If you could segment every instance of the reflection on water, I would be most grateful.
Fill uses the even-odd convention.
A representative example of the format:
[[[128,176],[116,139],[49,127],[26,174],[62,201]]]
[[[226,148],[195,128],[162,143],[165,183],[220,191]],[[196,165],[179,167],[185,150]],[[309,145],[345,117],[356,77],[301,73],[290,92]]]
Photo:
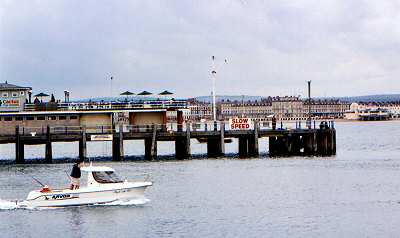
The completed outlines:
[[[337,123],[337,156],[326,158],[287,158],[271,159],[267,158],[255,159],[213,159],[178,161],[136,162],[100,162],[115,168],[122,177],[139,180],[147,177],[156,183],[146,193],[150,202],[140,205],[93,206],[50,210],[0,210],[0,237],[57,237],[61,236],[76,237],[289,237],[397,237],[400,231],[397,218],[400,214],[400,122],[371,122],[369,123]],[[69,183],[64,171],[69,171],[72,164],[60,163],[48,165],[41,164],[27,165],[4,165],[0,167],[0,197],[3,201],[24,198],[30,190],[37,188],[37,184],[28,177],[18,171],[23,169],[26,174],[38,177],[42,181],[56,187],[63,187]],[[138,146],[124,146],[130,154],[141,154],[142,144]],[[73,153],[66,149],[59,148],[58,155]],[[235,153],[237,144],[231,144],[229,150]],[[267,152],[267,140],[260,148]],[[206,151],[199,144],[198,151]],[[3,158],[11,156],[2,154]],[[92,153],[97,151],[92,148]]]

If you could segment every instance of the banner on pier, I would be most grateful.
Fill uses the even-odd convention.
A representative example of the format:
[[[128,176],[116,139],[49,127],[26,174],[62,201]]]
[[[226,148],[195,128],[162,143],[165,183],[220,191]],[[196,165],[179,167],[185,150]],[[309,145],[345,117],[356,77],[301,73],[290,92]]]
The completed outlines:
[[[113,139],[113,138],[112,134],[106,134],[104,135],[91,135],[91,141],[112,141]]]
[[[0,108],[12,108],[19,107],[20,105],[20,100],[18,99],[1,98],[0,98]]]
[[[249,118],[232,118],[230,119],[229,120],[229,128],[232,130],[248,130],[253,128],[253,123],[251,119]]]

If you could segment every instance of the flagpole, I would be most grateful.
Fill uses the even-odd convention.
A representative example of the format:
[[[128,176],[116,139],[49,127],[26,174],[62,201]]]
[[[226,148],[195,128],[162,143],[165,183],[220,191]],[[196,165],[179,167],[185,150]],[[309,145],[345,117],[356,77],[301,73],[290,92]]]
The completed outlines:
[[[215,58],[216,57],[212,56],[212,72],[211,70],[212,76],[212,91],[213,109],[213,120],[215,125],[217,119],[216,118],[216,92],[215,94],[216,88],[216,73],[215,60],[214,62]]]

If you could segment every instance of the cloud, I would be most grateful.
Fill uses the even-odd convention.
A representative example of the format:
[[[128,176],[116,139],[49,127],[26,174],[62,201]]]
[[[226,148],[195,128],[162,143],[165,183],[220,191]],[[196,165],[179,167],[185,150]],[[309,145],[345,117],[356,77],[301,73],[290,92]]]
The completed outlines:
[[[38,91],[55,92],[61,96],[63,89],[69,89],[74,97],[78,98],[110,95],[110,76],[114,77],[114,92],[129,90],[136,92],[147,90],[156,92],[168,89],[183,97],[209,94],[211,87],[210,73],[211,55],[215,55],[219,64],[217,88],[218,94],[250,94],[265,95],[306,94],[306,80],[313,80],[313,94],[319,96],[337,96],[376,93],[396,93],[400,85],[397,78],[400,73],[398,65],[400,54],[400,28],[399,3],[395,1],[328,0],[324,1],[271,1],[222,0],[218,1],[18,1],[1,1],[0,6],[0,79],[18,84],[31,86]],[[228,64],[223,63],[226,57]]]

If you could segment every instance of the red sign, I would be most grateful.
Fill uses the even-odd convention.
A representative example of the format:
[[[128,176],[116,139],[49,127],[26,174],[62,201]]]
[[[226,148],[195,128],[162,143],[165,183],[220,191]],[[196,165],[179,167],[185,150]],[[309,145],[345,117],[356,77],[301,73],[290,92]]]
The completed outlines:
[[[251,129],[251,125],[252,123],[251,119],[247,118],[231,118],[233,119],[229,119],[229,125],[230,129],[235,130],[246,130]]]

